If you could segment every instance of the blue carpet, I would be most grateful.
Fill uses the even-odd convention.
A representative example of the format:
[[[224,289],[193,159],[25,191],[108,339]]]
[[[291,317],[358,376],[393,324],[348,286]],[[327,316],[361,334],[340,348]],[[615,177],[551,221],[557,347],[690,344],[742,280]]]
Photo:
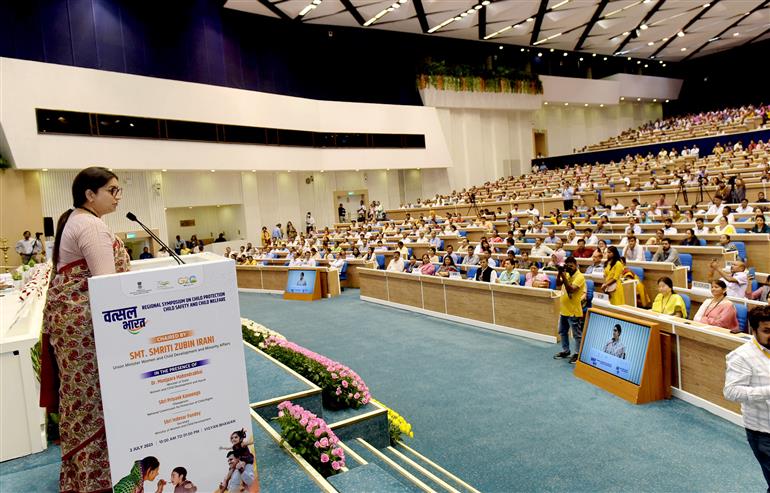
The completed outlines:
[[[558,347],[359,301],[359,290],[347,290],[341,297],[312,303],[284,300],[278,295],[240,293],[241,314],[280,332],[293,341],[350,366],[362,376],[374,396],[406,417],[414,426],[415,438],[406,442],[484,492],[539,491],[764,491],[766,487],[757,463],[746,442],[743,429],[677,399],[636,407],[573,376],[571,364],[551,359]]]

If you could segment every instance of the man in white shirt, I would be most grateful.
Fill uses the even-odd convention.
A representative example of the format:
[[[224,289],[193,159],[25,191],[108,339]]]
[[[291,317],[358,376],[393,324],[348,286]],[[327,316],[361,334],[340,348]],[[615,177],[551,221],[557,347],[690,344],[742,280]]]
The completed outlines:
[[[635,236],[628,236],[626,245],[622,252],[622,256],[626,258],[626,261],[643,261],[645,260],[643,248],[639,245]]]
[[[755,210],[752,206],[748,205],[748,201],[745,197],[741,202],[740,207],[739,205],[736,209],[736,213],[742,214],[747,213],[751,213]]]
[[[728,269],[720,269],[716,261],[712,261],[709,266],[710,268],[709,281],[720,279],[727,284],[727,296],[742,299],[746,299],[746,288],[748,284],[748,277],[744,261],[733,261]]]
[[[717,218],[722,215],[722,209],[724,208],[724,204],[722,203],[722,199],[719,195],[715,195],[712,200],[712,204],[709,208],[706,213],[708,216],[715,215]]]
[[[401,258],[400,252],[397,249],[394,253],[393,258],[388,265],[386,270],[396,272],[404,272],[404,262]]]
[[[664,226],[663,230],[665,235],[674,235],[678,233],[677,228],[673,227],[673,223],[672,219],[668,218],[664,220]]]
[[[626,226],[625,233],[625,234],[629,234],[638,235],[642,233],[642,228],[637,224],[637,220],[634,216],[629,218],[629,224],[627,228]]]
[[[22,260],[22,264],[26,264],[36,255],[42,251],[42,244],[37,234],[33,240],[31,237],[31,232],[27,230],[23,232],[23,239],[16,242],[15,250],[20,256]]]
[[[598,237],[593,235],[591,229],[587,228],[584,231],[584,235],[583,237],[586,243],[586,246],[594,246],[598,245]]]
[[[703,235],[709,234],[709,228],[705,226],[704,225],[704,220],[701,218],[697,218],[695,222],[696,225],[693,231],[694,231],[695,235],[699,237]]]
[[[316,222],[311,213],[312,212],[307,212],[306,219],[305,218],[306,226],[306,233],[309,234],[315,229],[315,226]]]
[[[536,208],[534,203],[529,203],[529,208],[526,212],[531,215],[533,220],[535,220],[539,219],[540,215],[540,211]]]
[[[553,250],[551,248],[544,244],[542,238],[536,238],[535,243],[531,250],[530,256],[545,257],[549,257],[553,254]]]
[[[548,232],[548,236],[545,237],[544,242],[546,244],[555,244],[559,239],[555,234],[555,230],[553,229],[549,229]]]
[[[770,492],[770,418],[770,346],[770,307],[766,305],[752,309],[749,315],[749,324],[753,332],[753,338],[746,342],[727,355],[725,379],[723,394],[726,399],[740,403],[747,440],[761,468]]]
[[[612,214],[615,215],[621,212],[625,209],[623,205],[618,202],[620,201],[616,198],[613,198],[612,203],[610,210],[616,214]]]

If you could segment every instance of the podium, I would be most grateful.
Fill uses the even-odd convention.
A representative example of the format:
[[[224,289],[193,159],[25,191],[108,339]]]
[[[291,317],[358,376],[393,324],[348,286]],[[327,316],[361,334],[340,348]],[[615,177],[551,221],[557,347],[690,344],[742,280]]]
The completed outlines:
[[[177,265],[173,258],[161,258],[132,262],[132,272],[91,277],[89,287],[108,448],[113,485],[129,474],[135,462],[149,456],[155,456],[161,464],[158,478],[168,480],[174,467],[185,467],[188,478],[201,491],[215,491],[227,472],[225,447],[232,447],[230,435],[244,428],[251,439],[251,427],[244,355],[234,261],[209,253],[183,256],[187,265]],[[146,491],[153,491],[155,487],[145,484]]]

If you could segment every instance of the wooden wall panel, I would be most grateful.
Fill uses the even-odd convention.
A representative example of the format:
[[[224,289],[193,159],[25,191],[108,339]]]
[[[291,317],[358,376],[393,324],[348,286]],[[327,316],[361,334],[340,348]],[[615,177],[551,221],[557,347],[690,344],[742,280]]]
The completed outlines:
[[[519,329],[546,335],[558,337],[559,298],[539,298],[531,297],[526,293],[511,293],[495,290],[494,295],[495,320],[497,325]]]
[[[361,281],[361,285],[360,296],[363,296],[388,301],[388,294],[386,280],[383,273],[368,273],[362,270],[359,274]]]
[[[493,323],[492,295],[490,291],[473,288],[468,288],[451,284],[445,284],[447,299],[447,308],[448,314],[489,323]]]
[[[401,279],[393,277],[388,277],[389,302],[397,303],[422,308],[422,301],[421,284],[418,279]]]
[[[729,350],[680,336],[679,340],[681,373],[682,377],[681,386],[683,390],[737,413],[740,413],[740,404],[724,399],[723,395],[724,379],[726,367],[725,357]]]

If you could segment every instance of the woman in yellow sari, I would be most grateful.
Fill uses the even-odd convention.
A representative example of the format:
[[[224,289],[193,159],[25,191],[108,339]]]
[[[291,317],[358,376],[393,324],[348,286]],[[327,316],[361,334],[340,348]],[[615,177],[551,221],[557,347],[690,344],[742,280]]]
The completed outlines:
[[[609,295],[610,303],[614,305],[621,305],[625,304],[625,299],[623,290],[622,281],[624,266],[620,259],[620,254],[615,246],[609,246],[607,249],[607,262],[604,271],[604,282],[600,288],[600,291]]]
[[[624,267],[622,275],[622,280],[633,280],[636,284],[637,302],[637,306],[643,308],[650,308],[650,299],[641,280],[635,272],[625,265],[625,259],[621,256],[621,263],[623,263]]]

